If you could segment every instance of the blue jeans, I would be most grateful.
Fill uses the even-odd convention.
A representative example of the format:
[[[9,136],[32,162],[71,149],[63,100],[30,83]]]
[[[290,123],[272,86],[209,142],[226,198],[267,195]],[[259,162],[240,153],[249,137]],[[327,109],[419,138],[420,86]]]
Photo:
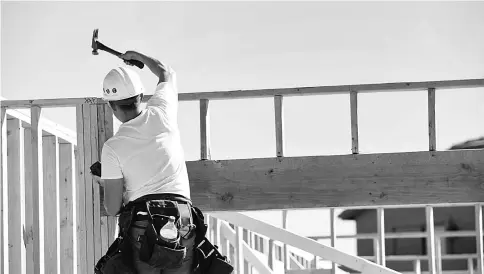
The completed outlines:
[[[181,238],[181,245],[187,248],[186,256],[181,266],[175,269],[166,269],[161,271],[153,268],[144,262],[139,259],[139,252],[141,245],[138,241],[132,242],[133,256],[134,266],[138,274],[192,274],[193,261],[194,257],[194,251],[195,233],[193,233],[191,237],[188,239]],[[136,221],[132,224],[136,225],[130,229],[130,233],[131,239],[138,239],[138,235],[143,235],[145,230],[146,229],[137,227],[145,227],[148,225],[148,221]]]

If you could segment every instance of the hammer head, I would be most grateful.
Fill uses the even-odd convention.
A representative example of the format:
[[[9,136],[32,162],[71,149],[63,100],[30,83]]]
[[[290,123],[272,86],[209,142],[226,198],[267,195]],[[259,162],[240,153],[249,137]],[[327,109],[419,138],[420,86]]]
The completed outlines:
[[[93,33],[92,42],[92,54],[94,55],[98,55],[98,42],[97,44],[98,36],[98,29],[95,29]]]

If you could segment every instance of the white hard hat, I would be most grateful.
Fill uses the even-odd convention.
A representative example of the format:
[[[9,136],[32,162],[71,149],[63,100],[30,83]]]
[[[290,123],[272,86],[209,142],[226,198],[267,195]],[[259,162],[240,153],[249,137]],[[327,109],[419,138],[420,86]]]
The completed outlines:
[[[138,74],[134,71],[128,68],[124,67],[120,67],[111,70],[104,79],[103,86],[103,99],[107,101],[116,101],[125,99],[133,97],[142,93],[144,93],[144,88],[140,78]]]

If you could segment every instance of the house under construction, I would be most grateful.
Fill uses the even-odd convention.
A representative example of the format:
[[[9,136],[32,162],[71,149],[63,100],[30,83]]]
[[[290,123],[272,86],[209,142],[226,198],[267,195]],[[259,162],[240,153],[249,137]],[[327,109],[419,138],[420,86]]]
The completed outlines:
[[[441,89],[484,88],[484,79],[332,86],[179,94],[179,101],[198,101],[200,108],[200,160],[187,162],[193,202],[208,215],[209,237],[234,264],[236,273],[361,273],[365,274],[428,273],[484,273],[482,202],[484,202],[484,151],[480,148],[436,151],[435,99]],[[116,218],[105,215],[99,187],[92,180],[88,167],[99,159],[103,143],[113,135],[113,116],[109,107],[100,98],[61,98],[34,100],[1,100],[1,165],[0,268],[3,273],[79,273],[93,273],[94,264],[105,252],[116,236]],[[358,129],[358,95],[363,92],[421,91],[428,93],[428,117],[421,117],[428,120],[428,150],[415,152],[359,154]],[[349,94],[351,117],[351,155],[285,157],[283,110],[284,96]],[[210,154],[209,106],[211,101],[256,98],[274,98],[275,136],[274,157],[253,159],[212,160]],[[334,247],[339,238],[335,225],[335,208],[372,211],[374,232],[354,235],[355,239],[365,239],[372,251],[360,256],[348,254]],[[329,208],[330,235],[312,238],[300,236],[286,229],[287,210],[300,208]],[[415,232],[402,231],[388,232],[386,210],[421,208],[425,228]],[[472,231],[441,231],[435,217],[441,207],[466,207],[474,219]],[[468,267],[457,271],[444,269],[452,254],[443,254],[441,238],[472,237],[476,252],[461,255]],[[72,132],[43,118],[42,109],[55,107],[76,107],[76,132]],[[416,238],[425,243],[422,256],[390,255],[386,241],[399,238]],[[240,213],[244,211],[282,209],[283,227],[277,227]],[[394,261],[407,261],[411,266],[404,270],[393,269]],[[317,268],[321,260],[333,262],[328,268]],[[313,259],[300,256],[297,249],[312,254]],[[326,246],[317,240],[326,237],[332,243]]]

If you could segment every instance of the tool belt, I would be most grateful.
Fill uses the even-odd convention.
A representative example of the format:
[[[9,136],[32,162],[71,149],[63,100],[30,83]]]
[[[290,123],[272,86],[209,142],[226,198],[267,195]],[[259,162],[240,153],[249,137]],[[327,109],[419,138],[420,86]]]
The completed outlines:
[[[191,201],[179,195],[167,194],[154,194],[144,196],[126,205],[119,216],[119,235],[107,252],[98,262],[95,269],[95,274],[112,274],[116,273],[127,274],[136,274],[132,265],[132,256],[131,243],[137,241],[141,243],[139,259],[153,267],[161,270],[177,268],[181,265],[186,256],[187,249],[179,243],[181,237],[188,239],[195,233],[194,260],[194,274],[229,274],[233,272],[233,268],[225,257],[205,237],[207,229],[202,212],[196,207],[192,206]],[[179,231],[178,236],[174,241],[166,241],[161,238],[158,232],[168,221],[169,216],[174,216]],[[134,240],[129,237],[129,229],[134,226],[134,221],[147,220],[148,224],[143,235]]]

